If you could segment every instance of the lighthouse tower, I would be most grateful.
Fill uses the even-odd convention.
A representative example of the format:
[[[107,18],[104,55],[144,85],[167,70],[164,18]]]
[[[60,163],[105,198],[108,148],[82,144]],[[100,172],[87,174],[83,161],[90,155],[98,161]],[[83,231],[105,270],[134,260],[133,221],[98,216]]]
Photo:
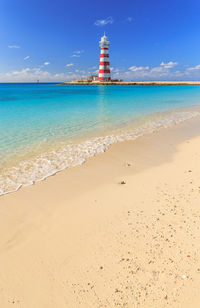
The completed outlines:
[[[99,78],[98,76],[99,81],[111,81],[110,73],[110,69],[109,56],[108,48],[110,44],[110,43],[104,32],[104,35],[99,43],[99,44],[101,48],[100,60],[99,71]]]

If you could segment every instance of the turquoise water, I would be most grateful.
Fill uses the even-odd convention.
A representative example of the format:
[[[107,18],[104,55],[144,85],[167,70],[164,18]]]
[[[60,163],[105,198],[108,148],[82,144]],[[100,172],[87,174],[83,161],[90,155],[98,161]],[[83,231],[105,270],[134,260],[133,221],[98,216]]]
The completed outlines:
[[[105,150],[111,143],[128,138],[133,138],[150,129],[167,125],[171,123],[184,120],[199,114],[194,107],[200,105],[200,86],[194,86],[94,86],[79,86],[75,85],[65,86],[53,84],[0,84],[0,194],[15,190],[22,185],[27,185],[32,183],[69,166],[84,162],[86,158]]]

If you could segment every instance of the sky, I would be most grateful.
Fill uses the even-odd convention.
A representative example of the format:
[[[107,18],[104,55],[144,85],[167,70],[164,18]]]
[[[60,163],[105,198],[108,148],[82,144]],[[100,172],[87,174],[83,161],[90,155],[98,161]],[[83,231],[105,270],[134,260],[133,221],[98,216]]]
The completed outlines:
[[[88,0],[0,0],[0,82],[36,82],[39,78],[40,82],[51,82],[68,81],[81,78],[91,74],[97,74],[98,70],[100,52],[99,41],[104,31],[110,41],[110,47],[109,52],[112,78],[118,78],[126,80],[200,80],[200,0],[115,0],[100,1]]]

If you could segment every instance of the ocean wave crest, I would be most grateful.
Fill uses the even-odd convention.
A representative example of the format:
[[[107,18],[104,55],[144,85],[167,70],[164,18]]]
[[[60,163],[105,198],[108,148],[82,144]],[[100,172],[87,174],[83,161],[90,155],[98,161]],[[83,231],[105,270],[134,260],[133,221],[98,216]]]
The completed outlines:
[[[36,182],[41,181],[50,176],[69,167],[80,165],[84,163],[88,157],[94,156],[107,150],[111,144],[128,140],[133,140],[145,134],[153,132],[162,128],[171,126],[193,118],[200,115],[200,112],[196,111],[183,111],[158,117],[156,120],[148,122],[130,131],[117,135],[110,135],[103,137],[97,137],[79,144],[71,144],[57,150],[42,154],[36,158],[22,162],[17,166],[10,168],[0,175],[0,196],[17,190],[21,187],[33,184]]]

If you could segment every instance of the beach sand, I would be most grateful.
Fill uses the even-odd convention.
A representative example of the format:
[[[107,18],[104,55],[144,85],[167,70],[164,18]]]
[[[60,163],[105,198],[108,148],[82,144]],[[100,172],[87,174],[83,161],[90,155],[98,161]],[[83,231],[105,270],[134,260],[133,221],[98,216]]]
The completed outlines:
[[[90,159],[83,165],[66,170],[41,182],[0,198],[0,307],[41,308],[123,307],[160,308],[196,308],[200,306],[200,171],[200,119],[197,118],[164,130],[141,137],[134,141],[127,141],[112,145],[107,152]]]

